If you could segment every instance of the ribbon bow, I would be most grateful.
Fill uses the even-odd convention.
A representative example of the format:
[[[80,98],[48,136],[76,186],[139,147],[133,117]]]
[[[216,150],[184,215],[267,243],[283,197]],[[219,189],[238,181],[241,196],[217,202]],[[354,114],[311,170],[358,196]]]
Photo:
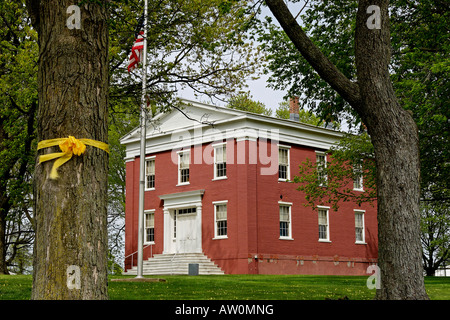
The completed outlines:
[[[59,178],[58,177],[57,169],[72,158],[73,154],[79,156],[84,153],[86,149],[86,145],[90,145],[103,150],[109,153],[109,146],[105,143],[98,141],[90,139],[77,139],[71,135],[67,138],[60,138],[54,139],[44,140],[38,143],[37,150],[58,145],[62,152],[58,153],[52,153],[39,156],[39,163],[55,159],[57,159],[54,163],[50,174],[50,178],[53,179]]]

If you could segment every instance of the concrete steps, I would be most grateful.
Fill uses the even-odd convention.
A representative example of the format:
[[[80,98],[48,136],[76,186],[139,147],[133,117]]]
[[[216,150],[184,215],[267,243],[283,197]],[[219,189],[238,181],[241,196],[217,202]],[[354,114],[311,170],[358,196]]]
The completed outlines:
[[[143,275],[188,275],[189,264],[199,264],[199,275],[224,275],[223,271],[206,256],[202,253],[184,253],[180,254],[155,254],[153,258],[143,261]],[[137,267],[135,266],[123,273],[125,275],[137,275]]]

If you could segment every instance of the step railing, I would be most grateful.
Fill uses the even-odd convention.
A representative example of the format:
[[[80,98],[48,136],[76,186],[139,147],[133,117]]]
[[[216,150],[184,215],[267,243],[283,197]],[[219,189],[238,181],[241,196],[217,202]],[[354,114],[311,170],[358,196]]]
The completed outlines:
[[[170,262],[171,268],[171,274],[173,274],[173,268],[174,270],[173,266],[173,262],[177,255],[177,252],[175,252]]]
[[[126,256],[125,255],[124,262],[125,264],[126,259],[131,256],[131,268],[133,268],[134,264],[133,265],[134,259],[133,261],[133,256],[138,253],[138,250],[136,250],[136,251]],[[144,245],[143,250],[148,247],[149,247],[150,245],[151,249],[150,257],[153,257],[153,245],[155,244],[149,244],[145,246]],[[125,268],[127,267],[125,266],[124,266]]]

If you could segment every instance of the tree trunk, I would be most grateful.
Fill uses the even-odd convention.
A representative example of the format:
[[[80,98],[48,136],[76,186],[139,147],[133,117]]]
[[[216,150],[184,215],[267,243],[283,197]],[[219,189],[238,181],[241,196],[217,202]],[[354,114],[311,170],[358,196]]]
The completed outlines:
[[[6,261],[6,214],[2,213],[4,207],[0,206],[0,274],[9,274]],[[0,205],[2,201],[1,197],[0,196]]]
[[[418,137],[417,127],[411,115],[400,107],[394,92],[388,70],[390,58],[390,34],[388,10],[389,0],[360,0],[356,20],[355,51],[358,82],[351,82],[326,58],[307,36],[295,20],[282,0],[265,0],[269,7],[286,33],[299,51],[324,80],[328,82],[358,113],[367,127],[375,149],[377,171],[378,229],[378,238],[379,254],[378,261],[381,277],[381,288],[376,295],[376,299],[428,299],[424,285],[420,237],[419,182],[420,175]],[[380,14],[368,9],[372,4],[380,8]],[[379,27],[371,22],[380,21]]]
[[[431,276],[435,276],[436,270],[436,268],[432,267],[427,267],[425,268],[426,276],[431,277]]]
[[[357,75],[362,101],[359,113],[367,127],[374,146],[377,167],[378,229],[379,254],[378,263],[381,275],[381,289],[377,291],[377,299],[428,299],[424,286],[422,259],[422,250],[420,240],[420,212],[419,208],[420,190],[420,165],[417,127],[411,115],[400,106],[394,92],[388,69],[391,49],[388,7],[389,1],[359,0],[355,44]],[[370,15],[366,11],[370,5],[379,5],[381,28],[368,29],[367,22]]]
[[[0,274],[10,274],[7,267],[6,254],[7,250],[6,227],[6,223],[9,211],[11,207],[10,200],[7,190],[7,181],[10,177],[10,167],[6,167],[3,173],[0,177]],[[5,131],[3,124],[4,120],[0,115],[0,141],[6,141],[7,135]],[[2,154],[4,150],[5,151],[4,147],[0,146],[0,151]],[[10,160],[9,161],[14,164],[14,161]]]
[[[36,233],[34,249],[32,299],[107,299],[107,213],[106,209],[107,179],[107,152],[88,145],[85,153],[79,156],[74,156],[58,169],[59,179],[52,180],[49,176],[54,161],[37,164],[35,171],[35,211]],[[81,28],[69,29],[66,22],[73,12],[67,10],[74,1],[60,0],[28,0],[27,5],[34,27],[38,30],[40,51],[38,78],[39,90],[38,141],[71,136],[107,142],[108,44],[107,11],[105,5],[89,2],[80,6]],[[61,152],[58,147],[50,147],[39,151],[39,155],[54,152]]]

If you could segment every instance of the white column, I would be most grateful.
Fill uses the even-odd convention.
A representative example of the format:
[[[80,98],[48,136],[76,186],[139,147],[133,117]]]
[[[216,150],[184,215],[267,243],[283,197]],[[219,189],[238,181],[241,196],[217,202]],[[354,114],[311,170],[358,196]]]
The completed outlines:
[[[196,209],[197,213],[196,220],[197,238],[197,245],[196,252],[198,253],[202,253],[202,208],[201,203],[199,206],[198,204]]]
[[[164,240],[163,253],[171,253],[171,223],[170,214],[169,210],[165,209],[164,208],[163,214],[164,212],[164,216],[163,238]]]

